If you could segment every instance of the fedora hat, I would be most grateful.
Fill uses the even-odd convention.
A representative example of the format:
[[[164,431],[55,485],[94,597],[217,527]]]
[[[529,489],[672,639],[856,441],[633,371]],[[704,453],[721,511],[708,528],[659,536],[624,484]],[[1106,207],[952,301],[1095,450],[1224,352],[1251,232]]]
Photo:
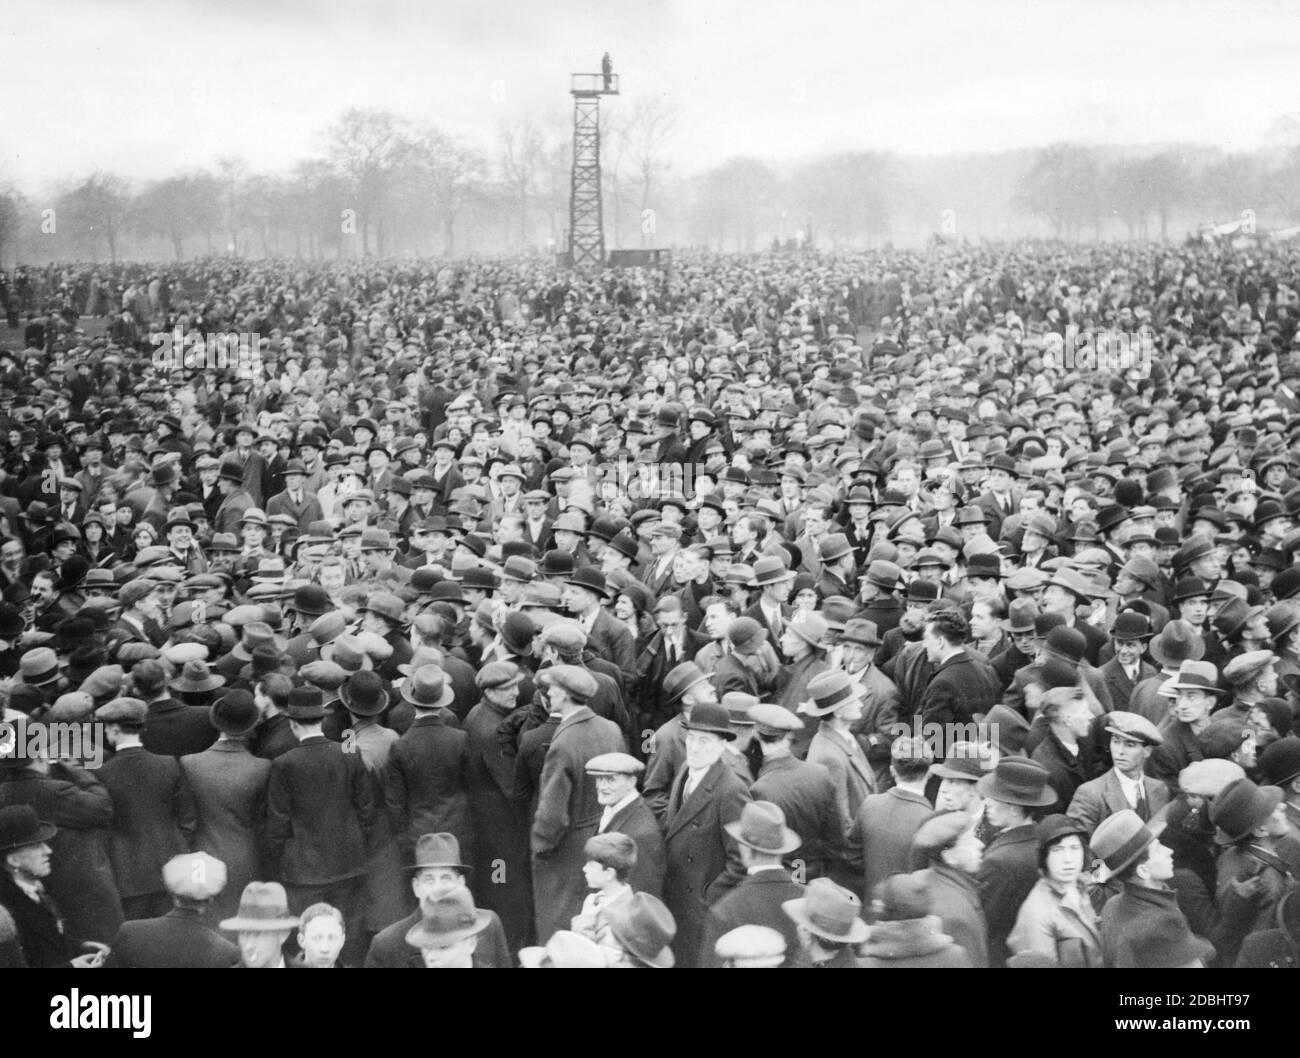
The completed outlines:
[[[427,664],[416,670],[403,682],[401,693],[402,699],[420,709],[433,709],[447,707],[454,699],[454,691],[446,674],[437,664]]]
[[[954,742],[949,748],[944,760],[931,768],[931,774],[941,778],[964,781],[977,782],[986,777],[992,767],[993,757],[991,747],[983,743],[965,742]]]
[[[879,646],[882,642],[876,623],[867,619],[855,618],[847,621],[843,632],[840,637],[840,643],[852,643],[863,646]]]
[[[195,660],[187,662],[183,665],[179,676],[168,685],[172,690],[184,693],[199,693],[212,691],[226,684],[226,677],[211,672],[205,661]]]
[[[462,886],[440,898],[424,912],[422,919],[405,934],[405,941],[413,947],[422,948],[452,944],[478,935],[491,923],[491,915],[486,911],[476,909],[470,891]]]
[[[252,881],[243,890],[236,916],[220,922],[220,929],[231,932],[277,932],[296,930],[300,924],[299,917],[291,914],[285,889],[279,882],[266,882]]]
[[[783,902],[781,906],[785,914],[796,923],[803,926],[817,936],[839,943],[860,944],[868,938],[870,929],[861,917],[862,905],[857,895],[822,876],[809,882],[801,898]]]
[[[780,558],[773,556],[766,556],[759,559],[754,565],[754,582],[756,586],[761,587],[780,583],[794,578],[795,573],[787,568]]]
[[[383,686],[380,677],[372,671],[363,669],[350,676],[340,689],[340,697],[348,712],[358,716],[366,717],[378,715],[387,708],[389,697]]]
[[[817,717],[825,717],[849,702],[861,699],[865,693],[865,688],[850,678],[845,670],[833,669],[814,676],[807,684],[807,691],[811,699],[800,704],[797,712]]]
[[[821,646],[829,632],[829,628],[825,619],[821,614],[814,612],[804,612],[787,623],[786,628],[812,647],[817,648]]]
[[[1156,840],[1156,836],[1133,809],[1123,809],[1104,819],[1094,832],[1089,843],[1090,850],[1105,866],[1111,875],[1118,874],[1140,857],[1148,846]]]
[[[1035,600],[1023,598],[1012,600],[1008,608],[1007,631],[1012,634],[1026,634],[1035,632],[1035,620],[1040,613]]]
[[[383,591],[372,593],[365,605],[359,608],[362,613],[367,612],[374,613],[386,619],[394,624],[398,624],[402,622],[405,609],[405,605],[399,597],[391,593]]]
[[[1283,790],[1276,786],[1258,786],[1248,778],[1242,778],[1226,787],[1211,803],[1210,819],[1217,829],[1215,843],[1223,846],[1234,845],[1250,836],[1253,830],[1266,822],[1283,799]]]
[[[0,854],[26,847],[46,843],[54,837],[58,830],[55,825],[40,820],[34,808],[28,805],[20,804],[0,808]]]
[[[694,661],[688,661],[675,666],[665,677],[661,686],[669,704],[677,702],[693,687],[710,681],[709,675],[703,672]]]
[[[1166,669],[1176,669],[1185,661],[1203,659],[1205,652],[1205,644],[1203,639],[1191,624],[1181,619],[1176,619],[1168,622],[1157,637],[1152,641],[1149,650],[1154,660]]]
[[[646,892],[637,892],[628,900],[616,901],[606,907],[605,916],[611,932],[620,945],[637,961],[649,967],[670,968],[674,965],[674,957],[670,946],[677,933],[676,923],[670,911],[659,899]]]
[[[345,670],[351,672],[373,668],[373,662],[363,643],[356,635],[342,634],[320,648],[320,660],[335,663]]]
[[[449,868],[464,873],[473,870],[472,866],[463,863],[458,840],[453,834],[444,832],[424,834],[418,838],[414,852],[414,862],[407,870],[417,871],[428,868]]]
[[[585,566],[576,570],[567,578],[566,583],[591,592],[602,598],[608,598],[609,594],[605,576],[596,568],[592,566]]]
[[[738,842],[762,853],[780,855],[791,853],[802,845],[801,837],[787,826],[784,813],[778,805],[765,801],[749,801],[744,804],[739,819],[723,825],[726,832]]]
[[[15,682],[35,686],[43,686],[57,681],[60,677],[60,667],[58,657],[54,650],[47,647],[38,647],[27,651],[20,658],[18,671],[15,676]]]
[[[1227,693],[1218,686],[1218,671],[1211,662],[1187,660],[1180,665],[1176,676],[1169,686],[1173,690],[1199,690],[1215,694]]]
[[[1049,772],[1036,761],[1020,757],[1009,757],[1000,760],[991,774],[984,775],[976,785],[977,792],[982,796],[1006,803],[1027,807],[1044,807],[1055,803],[1058,795],[1048,786]]]

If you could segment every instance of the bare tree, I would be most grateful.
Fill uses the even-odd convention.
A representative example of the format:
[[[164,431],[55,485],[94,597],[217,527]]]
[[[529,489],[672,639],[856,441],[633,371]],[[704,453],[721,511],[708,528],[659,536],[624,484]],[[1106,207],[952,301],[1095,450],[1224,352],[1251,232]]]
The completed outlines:
[[[1057,238],[1074,235],[1085,226],[1099,227],[1100,172],[1093,152],[1084,147],[1058,142],[1039,152],[1031,168],[1021,179],[1019,188],[1013,198],[1013,205],[1045,219],[1050,223]]]
[[[92,258],[96,259],[101,238],[106,241],[111,261],[117,261],[119,238],[128,218],[131,205],[130,187],[125,179],[116,174],[97,172],[60,197],[57,204],[58,213],[71,220],[74,233],[90,245]]]
[[[171,177],[151,183],[136,200],[132,213],[132,227],[141,234],[163,236],[171,242],[176,260],[182,260],[186,236],[200,231],[209,233],[219,221],[219,184],[210,174],[199,173]]]
[[[534,194],[544,154],[542,135],[531,119],[501,125],[499,133],[500,143],[500,169],[503,181],[510,191],[518,209],[519,231],[519,247],[526,247],[529,241],[528,229],[529,200]]]
[[[660,180],[671,168],[668,158],[668,148],[680,116],[676,105],[661,95],[638,99],[625,126],[624,135],[629,162],[638,182],[638,217],[644,219],[647,210],[653,207],[653,198]],[[654,229],[648,230],[644,221],[641,225],[641,247],[650,245],[649,237]]]
[[[368,255],[371,229],[375,232],[376,253],[385,255],[388,215],[400,168],[408,161],[412,147],[404,119],[385,111],[353,108],[345,112],[325,133],[330,158],[356,198],[356,208],[362,236],[362,253]]]

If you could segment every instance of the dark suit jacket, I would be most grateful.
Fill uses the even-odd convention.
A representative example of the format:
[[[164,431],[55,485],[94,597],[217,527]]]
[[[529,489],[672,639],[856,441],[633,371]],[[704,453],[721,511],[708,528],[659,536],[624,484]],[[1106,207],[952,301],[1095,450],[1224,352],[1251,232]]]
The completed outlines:
[[[113,802],[114,816],[110,853],[119,894],[125,898],[164,892],[162,868],[171,858],[189,851],[196,824],[194,802],[175,757],[156,755],[137,745],[119,751],[99,769],[98,777],[108,790]]]
[[[1147,662],[1140,661],[1139,676],[1137,681],[1131,681],[1117,659],[1113,658],[1099,668],[1110,696],[1111,705],[1114,710],[1129,711],[1129,705],[1132,694],[1137,684],[1158,674],[1158,670]]]
[[[64,932],[65,926],[57,905],[48,897],[40,903],[31,900],[14,882],[7,871],[0,871],[0,905],[9,911],[17,931],[17,942],[28,968],[46,968],[63,966],[80,953],[75,942]]]
[[[365,870],[369,839],[376,821],[373,785],[359,753],[348,753],[322,736],[312,736],[271,763],[268,786],[266,831],[270,866],[277,881],[300,885],[321,885],[361,876]]]
[[[988,930],[988,948],[989,966],[1002,967],[1010,954],[1006,943],[1022,905],[1039,878],[1038,863],[1038,844],[1034,825],[1026,824],[1002,832],[986,847],[977,879]]]
[[[617,666],[624,675],[624,679],[630,681],[636,679],[636,648],[635,639],[629,629],[602,608],[598,613],[588,637],[588,646],[594,653]]]
[[[967,650],[963,650],[950,657],[937,667],[926,688],[921,701],[921,710],[923,724],[968,724],[974,721],[975,714],[986,714],[998,700],[998,688],[996,678],[990,666],[978,663]]]
[[[322,520],[323,516],[319,502],[314,495],[304,490],[302,503],[295,506],[287,490],[271,496],[267,503],[266,513],[270,516],[278,514],[285,514],[296,518],[301,533],[306,533],[309,525],[313,521]]]
[[[800,836],[803,844],[785,858],[788,865],[803,864],[802,876],[806,880],[829,875],[832,865],[842,859],[845,833],[840,820],[835,787],[829,772],[823,766],[787,756],[765,760],[750,788],[751,799],[774,803],[784,811],[787,826]]]
[[[745,875],[736,843],[723,827],[739,819],[744,804],[753,798],[724,760],[719,760],[706,772],[688,798],[682,798],[689,771],[683,765],[673,782],[667,810],[665,840],[667,863],[664,899],[679,929],[672,946],[678,965],[693,966],[698,957],[707,907],[738,884]]]
[[[606,833],[614,832],[623,834],[633,839],[637,848],[636,866],[628,873],[627,882],[636,891],[662,897],[666,867],[666,854],[663,833],[652,811],[644,799],[639,796],[613,816],[608,826],[597,832]]]
[[[178,757],[202,752],[217,740],[219,733],[210,723],[208,707],[191,706],[172,699],[149,703],[142,740],[143,746],[148,752],[163,756]]]
[[[108,849],[113,818],[112,796],[90,771],[58,763],[44,776],[25,768],[0,772],[0,807],[23,804],[32,806],[39,818],[60,828],[49,842],[52,852],[52,869],[44,886],[66,922],[67,933],[76,938],[109,944],[122,923],[123,915]]]
[[[468,734],[448,725],[438,713],[430,716],[418,716],[407,731],[393,746],[385,778],[385,802],[394,831],[401,843],[409,849],[422,834],[446,832],[455,834],[466,862],[473,863],[473,836],[465,781],[469,770]]]
[[[261,721],[256,729],[249,748],[258,757],[269,761],[298,746],[298,741],[291,728],[287,714],[276,714]]]
[[[698,964],[702,967],[717,967],[723,965],[715,950],[717,941],[728,932],[743,925],[758,925],[777,930],[786,940],[786,960],[783,966],[790,966],[800,951],[795,923],[782,909],[783,902],[802,898],[805,888],[794,881],[790,872],[783,868],[768,868],[745,876],[734,889],[724,895],[709,908],[705,919]]]
[[[1034,749],[1030,757],[1046,768],[1049,774],[1049,783],[1059,800],[1043,814],[1063,814],[1070,804],[1078,787],[1094,778],[1090,744],[1086,738],[1078,742],[1078,754],[1072,758],[1055,734],[1050,731]]]
[[[615,723],[597,716],[584,706],[561,719],[545,756],[530,837],[533,865],[535,912],[538,942],[545,943],[557,929],[568,929],[572,918],[580,912],[587,888],[582,872],[585,842],[597,831],[602,811],[596,796],[595,780],[585,771],[588,760],[600,754],[625,751],[624,736]]]
[[[939,861],[912,876],[926,883],[930,891],[932,904],[931,913],[939,917],[943,924],[942,931],[968,953],[973,968],[986,968],[989,964],[987,926],[976,878]]]
[[[215,921],[234,916],[244,887],[250,882],[262,878],[262,848],[265,826],[266,794],[272,762],[252,755],[245,740],[222,740],[203,752],[181,758],[180,765],[194,801],[197,824],[192,846],[222,861],[227,867],[227,886],[213,901],[210,920]]]
[[[933,806],[921,795],[895,787],[885,792],[867,796],[862,803],[846,843],[845,860],[847,868],[862,879],[861,891],[864,906],[870,907],[876,885],[893,874],[909,872],[911,865],[911,850],[913,838],[923,822],[934,814]]]
[[[1103,775],[1078,787],[1067,811],[1068,815],[1085,823],[1090,835],[1101,822],[1117,811],[1130,808],[1114,768]],[[1169,787],[1163,782],[1149,777],[1143,777],[1143,786],[1150,816],[1154,816],[1170,799]]]
[[[168,915],[125,923],[112,943],[112,950],[105,964],[109,967],[161,969],[197,968],[228,968],[240,963],[240,952],[237,946],[204,924],[201,912],[191,908],[174,908]]]

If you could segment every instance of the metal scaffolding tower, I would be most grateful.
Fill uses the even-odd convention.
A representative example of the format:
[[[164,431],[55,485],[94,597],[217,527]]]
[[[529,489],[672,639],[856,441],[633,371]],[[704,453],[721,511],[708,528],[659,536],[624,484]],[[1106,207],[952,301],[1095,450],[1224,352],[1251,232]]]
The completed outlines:
[[[600,157],[599,96],[620,94],[618,74],[571,74],[571,93],[574,99],[574,136],[570,208],[569,261],[572,267],[582,270],[600,270],[605,263]]]

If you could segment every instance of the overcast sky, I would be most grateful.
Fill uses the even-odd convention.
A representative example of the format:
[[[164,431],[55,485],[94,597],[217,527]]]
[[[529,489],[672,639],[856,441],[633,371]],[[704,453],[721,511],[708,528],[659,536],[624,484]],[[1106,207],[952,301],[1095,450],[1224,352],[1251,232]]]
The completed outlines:
[[[625,93],[607,107],[628,110],[640,96],[663,94],[681,111],[672,158],[677,172],[695,172],[741,152],[774,160],[851,147],[924,154],[1037,146],[1056,140],[1125,144],[1188,141],[1240,149],[1257,148],[1280,115],[1300,114],[1300,83],[1293,74],[1300,5],[1292,0],[982,0],[976,3],[728,0],[89,0],[7,0],[0,68],[0,180],[33,192],[100,167],[142,179],[203,167],[222,154],[242,155],[255,170],[281,172],[320,149],[319,131],[349,105],[390,109],[492,147],[499,123],[529,114],[544,124],[570,121],[569,72],[598,69],[602,51],[610,51]]]

